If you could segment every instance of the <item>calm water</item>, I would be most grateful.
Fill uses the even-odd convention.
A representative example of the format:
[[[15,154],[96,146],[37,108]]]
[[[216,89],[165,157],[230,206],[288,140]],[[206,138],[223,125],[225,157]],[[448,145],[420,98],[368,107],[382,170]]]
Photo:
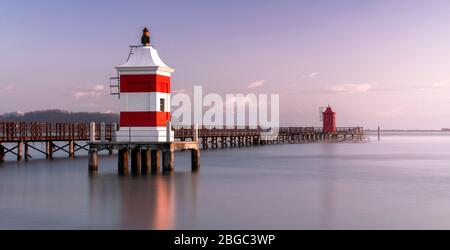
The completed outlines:
[[[384,135],[380,143],[372,138],[372,142],[363,144],[334,144],[278,145],[241,149],[213,150],[202,152],[202,169],[197,175],[189,172],[189,155],[182,152],[176,153],[176,172],[173,176],[118,177],[116,173],[116,156],[103,156],[100,161],[100,171],[97,177],[89,177],[87,170],[87,159],[83,157],[74,160],[58,159],[50,161],[36,160],[26,163],[9,162],[0,164],[0,229],[7,229],[435,229],[450,229],[450,133],[405,133]]]

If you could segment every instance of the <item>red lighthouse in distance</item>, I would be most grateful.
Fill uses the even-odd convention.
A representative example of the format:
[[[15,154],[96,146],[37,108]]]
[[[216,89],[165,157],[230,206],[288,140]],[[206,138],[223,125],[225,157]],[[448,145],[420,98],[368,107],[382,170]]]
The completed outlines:
[[[336,126],[336,113],[332,111],[331,107],[329,106],[328,106],[323,113],[323,133],[333,133],[337,131]]]

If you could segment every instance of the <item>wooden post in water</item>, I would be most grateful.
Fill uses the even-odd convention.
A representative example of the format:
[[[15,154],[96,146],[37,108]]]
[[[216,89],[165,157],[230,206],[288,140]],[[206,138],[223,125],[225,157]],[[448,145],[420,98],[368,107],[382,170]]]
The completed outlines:
[[[98,150],[95,148],[90,148],[89,151],[88,155],[89,159],[89,171],[92,172],[96,172],[98,169],[98,163],[99,165],[98,158]]]
[[[157,149],[153,150],[151,150],[151,174],[156,174],[160,171],[161,155],[161,150]]]
[[[52,141],[47,141],[46,144],[46,159],[52,159],[53,157],[53,145]]]
[[[21,141],[22,142],[18,142],[17,147],[17,161],[21,161],[23,158],[23,142]]]
[[[134,175],[139,175],[141,170],[141,149],[140,147],[136,147],[131,150],[131,174]]]
[[[3,162],[4,160],[5,150],[4,146],[0,143],[0,162]]]
[[[163,150],[162,152],[163,160],[162,158],[163,162],[163,167],[162,165],[163,169],[163,174],[166,174],[171,172],[170,165],[170,151],[166,150]]]
[[[151,150],[149,149],[142,149],[141,152],[141,174],[146,175],[150,173],[151,171]]]
[[[165,149],[163,152],[163,172],[164,174],[171,173],[174,169],[174,150],[171,145],[171,147],[169,149]]]
[[[24,150],[25,160],[28,161],[30,156],[29,153],[29,147],[27,142],[25,142],[24,145]]]
[[[127,148],[120,148],[118,152],[118,169],[119,175],[124,175],[128,174],[128,159],[129,153]]]
[[[380,126],[378,126],[378,141],[380,141]]]
[[[74,140],[70,140],[69,143],[69,158],[72,159],[75,157],[75,144]]]
[[[194,150],[191,150],[191,168],[192,172],[196,172],[199,171],[200,167],[200,150],[198,149]]]

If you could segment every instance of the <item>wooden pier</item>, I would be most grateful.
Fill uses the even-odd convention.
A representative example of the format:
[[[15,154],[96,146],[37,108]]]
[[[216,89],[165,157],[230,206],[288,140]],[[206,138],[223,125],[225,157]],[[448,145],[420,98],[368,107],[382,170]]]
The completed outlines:
[[[339,127],[335,133],[323,133],[322,128],[316,127],[280,127],[276,133],[272,133],[271,129],[253,128],[242,128],[222,129],[203,127],[198,132],[199,142],[203,149],[214,148],[240,147],[273,144],[287,144],[310,143],[318,142],[335,143],[340,143],[345,142],[349,143],[362,142],[364,139],[364,129],[361,127]],[[182,141],[193,140],[194,129],[190,128],[180,128],[175,130],[175,138]]]
[[[26,123],[18,122],[0,122],[0,161],[4,160],[6,154],[12,154],[16,157],[18,161],[32,159],[33,157],[30,153],[30,149],[34,149],[38,153],[43,155],[47,159],[52,159],[54,154],[59,151],[65,152],[69,158],[74,158],[76,153],[81,150],[88,151],[88,146],[87,142],[91,140],[91,135],[94,135],[96,140],[103,139],[111,141],[113,132],[118,128],[115,124],[101,124],[97,126],[93,134],[89,124],[77,124],[59,123],[53,124],[49,123],[31,122]],[[42,143],[45,147],[38,147],[33,144]],[[63,145],[55,144],[58,142]],[[8,147],[6,144],[13,145]]]
[[[116,137],[117,124],[74,124],[60,123],[54,124],[41,123],[0,122],[0,162],[5,160],[5,154],[13,154],[18,161],[32,159],[31,149],[51,160],[56,152],[63,152],[70,158],[75,158],[77,151],[87,151],[89,156],[89,169],[95,172],[98,168],[98,153],[105,150],[111,155],[114,151],[118,151],[118,163],[119,173],[128,174],[129,160],[131,164],[131,174],[159,173],[162,164],[162,173],[170,173],[174,168],[174,151],[185,150],[191,151],[191,165],[193,171],[198,171],[200,164],[200,148],[209,149],[252,146],[274,144],[315,143],[319,142],[330,143],[352,143],[364,141],[364,131],[362,127],[354,127],[338,128],[336,132],[330,133],[323,133],[322,128],[314,127],[281,127],[274,133],[271,129],[253,128],[213,128],[204,126],[196,130],[192,127],[174,128],[176,142],[171,143],[119,142]],[[44,146],[39,148],[36,143]]]

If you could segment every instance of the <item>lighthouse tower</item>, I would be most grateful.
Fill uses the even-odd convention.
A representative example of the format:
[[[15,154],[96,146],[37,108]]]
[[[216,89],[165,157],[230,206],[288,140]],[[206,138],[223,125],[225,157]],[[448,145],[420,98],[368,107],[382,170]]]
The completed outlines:
[[[120,128],[117,134],[117,141],[146,142],[170,142],[174,140],[174,134],[168,125],[170,120],[170,86],[171,74],[175,71],[161,60],[155,48],[150,45],[150,33],[146,27],[143,32],[142,41],[142,45],[138,46],[130,46],[131,50],[127,62],[117,67],[119,83],[120,113]]]
[[[337,131],[336,124],[336,114],[332,109],[330,106],[328,106],[323,113],[323,133],[333,133]]]

